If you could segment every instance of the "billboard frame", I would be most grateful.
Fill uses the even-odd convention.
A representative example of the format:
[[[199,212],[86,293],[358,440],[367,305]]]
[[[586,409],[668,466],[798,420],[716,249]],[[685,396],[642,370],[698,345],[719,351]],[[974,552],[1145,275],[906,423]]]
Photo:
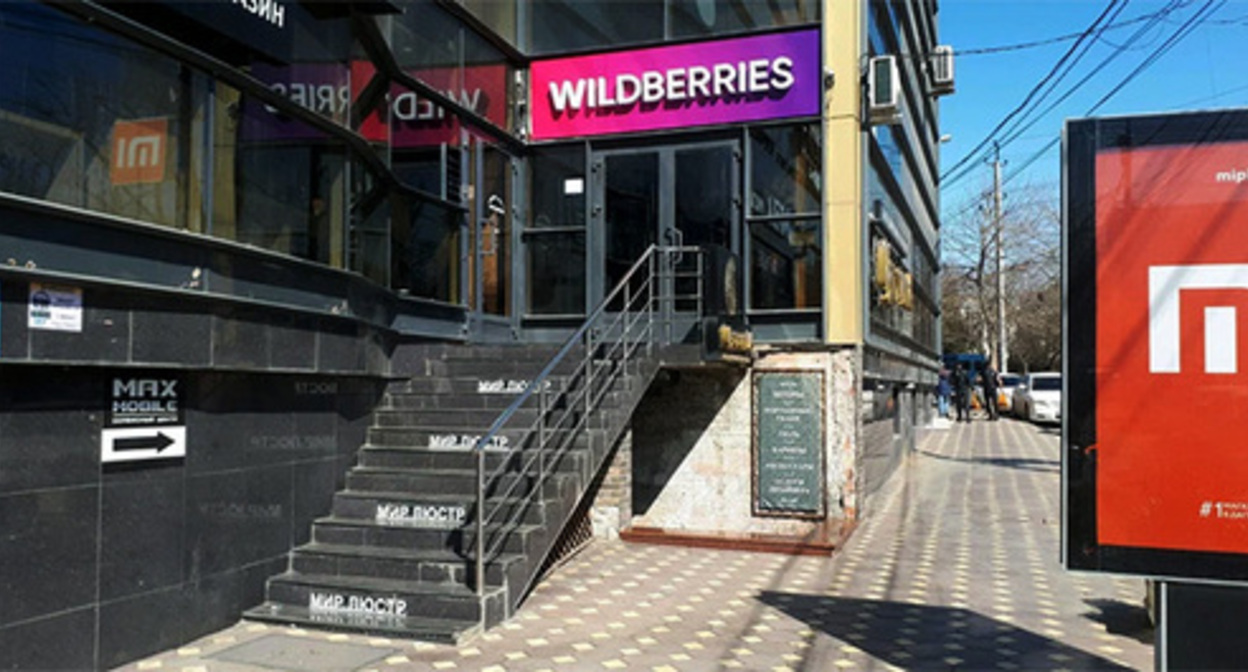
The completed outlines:
[[[1208,111],[1067,120],[1062,134],[1062,269],[1063,417],[1061,463],[1061,552],[1063,565],[1070,570],[1117,573],[1190,582],[1242,585],[1248,578],[1248,551],[1240,553],[1109,545],[1098,541],[1097,405],[1097,156],[1100,151],[1201,145],[1248,141],[1248,109]]]

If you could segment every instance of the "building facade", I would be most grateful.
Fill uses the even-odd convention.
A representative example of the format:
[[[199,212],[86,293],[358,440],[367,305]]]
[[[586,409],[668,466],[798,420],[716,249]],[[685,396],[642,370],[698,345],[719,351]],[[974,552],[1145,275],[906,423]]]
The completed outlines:
[[[937,66],[936,0],[648,0],[633,2],[206,0],[202,2],[30,2],[0,3],[0,442],[0,667],[110,667],[221,627],[264,600],[265,579],[286,569],[288,551],[308,541],[311,522],[327,512],[393,383],[428,374],[426,344],[557,345],[584,322],[650,245],[719,246],[739,259],[740,291],[733,293],[753,340],[747,365],[667,367],[640,403],[592,495],[594,523],[602,533],[651,529],[836,539],[830,531],[871,513],[871,497],[897,468],[929,416],[939,352],[938,98],[950,84]],[[822,431],[817,515],[785,516],[761,510],[757,466],[758,391],[794,372],[817,373]]]

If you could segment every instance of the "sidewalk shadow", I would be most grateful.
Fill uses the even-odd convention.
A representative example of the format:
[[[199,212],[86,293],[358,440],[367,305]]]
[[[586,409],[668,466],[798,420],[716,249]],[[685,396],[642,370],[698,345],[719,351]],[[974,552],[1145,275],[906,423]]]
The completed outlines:
[[[949,456],[918,449],[917,453],[923,456],[941,460],[970,463],[974,463],[1044,472],[1056,473],[1060,471],[1060,461],[1030,458],[1000,457],[977,457],[968,459]]]
[[[1011,662],[1017,670],[1063,669],[1131,670],[1132,668],[1018,627],[966,609],[839,597],[766,591],[759,595],[760,601],[806,623],[811,627],[859,648],[875,658],[905,669],[975,670],[1000,669],[998,663]],[[821,661],[805,660],[794,669],[816,669]]]
[[[1085,599],[1084,603],[1095,610],[1084,615],[1087,619],[1104,625],[1107,633],[1131,638],[1146,644],[1153,644],[1155,640],[1155,631],[1141,598],[1141,604],[1131,604],[1120,600],[1100,599]]]

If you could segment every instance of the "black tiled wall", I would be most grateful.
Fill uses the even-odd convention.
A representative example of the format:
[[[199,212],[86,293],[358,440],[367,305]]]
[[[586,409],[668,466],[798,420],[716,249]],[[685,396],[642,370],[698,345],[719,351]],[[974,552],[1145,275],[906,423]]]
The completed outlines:
[[[234,622],[244,608],[260,603],[265,579],[284,570],[289,549],[306,540],[312,519],[327,513],[332,496],[361,443],[384,386],[381,378],[77,365],[0,364],[0,596],[0,669],[97,669],[115,666],[180,643]],[[182,379],[188,454],[184,459],[104,467],[100,463],[100,433],[113,375],[178,376]]]
[[[0,362],[109,364],[371,375],[386,374],[393,338],[390,331],[351,317],[255,304],[217,295],[170,290],[143,289],[100,282],[71,285],[82,291],[82,329],[76,332],[29,329],[27,315],[31,283],[37,281],[0,266]]]

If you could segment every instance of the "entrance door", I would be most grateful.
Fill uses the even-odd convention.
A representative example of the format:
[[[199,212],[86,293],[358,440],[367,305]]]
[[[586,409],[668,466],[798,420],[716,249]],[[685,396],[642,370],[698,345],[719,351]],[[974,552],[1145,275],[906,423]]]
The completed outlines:
[[[593,225],[601,234],[602,263],[592,270],[599,300],[613,289],[650,244],[695,246],[719,243],[736,251],[739,244],[738,222],[740,206],[739,185],[739,152],[734,141],[654,148],[603,151],[595,154],[592,164],[595,176],[594,187]],[[677,294],[686,293],[681,287],[676,287]]]
[[[469,218],[466,253],[467,305],[470,310],[471,337],[477,340],[510,339],[511,293],[511,191],[512,157],[501,149],[473,136],[467,136],[469,147],[465,184],[468,196]]]

